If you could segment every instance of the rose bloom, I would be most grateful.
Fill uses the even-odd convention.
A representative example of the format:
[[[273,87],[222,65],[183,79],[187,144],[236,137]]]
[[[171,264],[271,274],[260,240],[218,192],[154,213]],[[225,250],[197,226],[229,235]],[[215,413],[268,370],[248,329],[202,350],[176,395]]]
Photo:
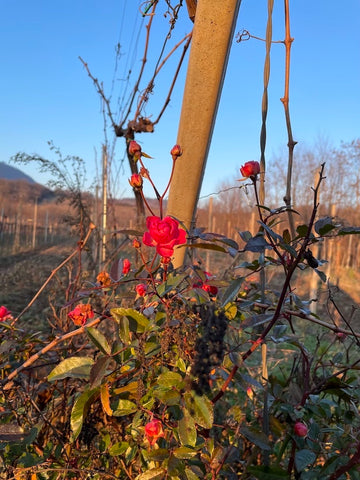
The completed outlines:
[[[123,265],[122,272],[125,276],[126,275],[129,273],[131,267],[131,263],[127,258],[123,260]]]
[[[103,286],[107,287],[111,285],[111,279],[109,275],[106,271],[101,271],[97,276],[97,281]]]
[[[1,306],[0,309],[0,322],[1,322],[5,321],[9,319],[13,319],[13,316],[12,316],[10,311],[4,306]]]
[[[161,421],[157,419],[153,419],[145,425],[145,434],[147,439],[150,443],[150,445],[154,445],[158,439],[158,438],[163,437],[164,437],[164,434]]]
[[[143,243],[148,246],[156,247],[157,253],[163,257],[172,257],[174,250],[174,246],[177,245],[186,243],[186,234],[185,230],[179,227],[179,222],[171,217],[167,216],[162,219],[156,216],[150,216],[146,218],[146,223],[148,231],[143,234]]]
[[[147,289],[147,285],[145,284],[137,284],[135,288],[137,294],[141,297],[145,296]]]
[[[134,188],[137,189],[141,189],[143,185],[143,180],[141,175],[134,173],[129,180],[129,184]]]
[[[260,166],[259,162],[255,161],[247,161],[240,169],[240,171],[244,178],[245,177],[253,177],[260,173]]]
[[[308,432],[308,430],[307,426],[303,423],[299,421],[297,421],[294,426],[294,433],[298,436],[303,437],[307,436]]]
[[[90,319],[94,317],[94,313],[90,304],[83,304],[81,303],[75,307],[75,309],[68,313],[69,318],[71,319],[76,326],[83,326],[86,322],[89,318]]]
[[[180,146],[180,145],[177,144],[171,149],[170,154],[172,155],[172,159],[175,161],[178,157],[182,155],[182,150]]]
[[[129,154],[134,157],[135,160],[138,160],[141,156],[141,147],[136,141],[132,140],[133,141],[130,141],[128,149]]]

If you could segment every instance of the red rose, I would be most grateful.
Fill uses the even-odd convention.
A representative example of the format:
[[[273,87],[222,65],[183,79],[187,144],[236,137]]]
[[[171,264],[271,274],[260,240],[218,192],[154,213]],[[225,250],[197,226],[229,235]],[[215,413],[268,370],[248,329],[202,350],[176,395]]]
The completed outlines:
[[[2,322],[6,320],[11,319],[13,318],[10,311],[4,306],[1,306],[0,309],[0,322]]]
[[[260,166],[259,162],[255,161],[247,161],[240,169],[240,171],[244,178],[245,177],[253,177],[260,173]]]
[[[161,421],[157,419],[153,419],[153,420],[146,424],[145,427],[145,434],[147,438],[151,445],[153,445],[156,443],[157,439],[164,436],[162,425]]]
[[[125,276],[126,275],[129,273],[131,267],[131,263],[128,259],[124,259],[123,262],[122,272]]]
[[[171,217],[165,217],[162,219],[156,216],[150,216],[146,218],[146,223],[148,231],[143,234],[143,243],[148,246],[156,247],[157,253],[164,257],[172,257],[174,250],[174,246],[177,245],[186,243],[186,234],[185,230],[179,227],[179,222]]]
[[[218,288],[215,286],[205,283],[204,283],[201,288],[208,293],[213,296],[216,296],[218,292]]]
[[[302,437],[306,437],[308,433],[308,429],[306,425],[303,423],[299,421],[297,421],[294,426],[294,431],[295,435]]]
[[[147,285],[143,284],[137,284],[135,288],[137,294],[141,297],[145,296],[147,289]]]
[[[141,189],[143,184],[143,180],[141,175],[134,173],[129,180],[129,184],[132,185],[130,186],[136,189]]]

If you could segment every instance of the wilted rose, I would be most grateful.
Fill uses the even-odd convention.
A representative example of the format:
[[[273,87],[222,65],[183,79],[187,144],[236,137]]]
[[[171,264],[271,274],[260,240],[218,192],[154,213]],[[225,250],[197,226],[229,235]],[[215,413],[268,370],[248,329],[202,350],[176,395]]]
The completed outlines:
[[[75,309],[68,313],[69,318],[71,319],[76,326],[83,326],[86,322],[87,320],[92,318],[94,317],[94,313],[90,304],[83,304],[79,303],[75,308]]]
[[[141,242],[136,238],[134,238],[132,242],[132,246],[135,248],[140,248],[141,246]]]
[[[156,216],[150,216],[146,218],[146,223],[148,231],[143,234],[143,243],[148,246],[156,247],[157,253],[163,257],[172,257],[174,250],[174,246],[177,245],[186,243],[186,234],[185,230],[179,227],[179,222],[171,217],[165,217],[162,219]]]
[[[154,419],[145,425],[145,433],[146,437],[150,443],[150,445],[154,445],[158,439],[158,438],[163,437],[164,437],[164,434],[161,421],[157,419]]]
[[[111,280],[110,275],[105,271],[101,271],[97,276],[97,281],[103,286],[107,287],[111,285]]]
[[[260,172],[260,166],[259,162],[255,161],[247,161],[240,169],[240,171],[244,178],[245,177],[256,177]]]

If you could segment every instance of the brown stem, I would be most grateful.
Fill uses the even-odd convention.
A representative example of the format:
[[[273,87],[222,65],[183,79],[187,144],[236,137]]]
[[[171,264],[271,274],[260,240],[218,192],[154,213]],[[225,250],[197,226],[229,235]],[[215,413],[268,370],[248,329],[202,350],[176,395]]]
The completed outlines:
[[[284,199],[286,206],[289,208],[288,213],[288,219],[292,238],[295,238],[295,227],[293,213],[290,209],[291,207],[291,195],[292,177],[293,157],[293,153],[296,143],[293,138],[290,116],[289,105],[289,90],[290,68],[290,61],[291,45],[293,41],[290,34],[289,0],[284,0],[285,16],[285,38],[284,43],[286,51],[285,62],[285,82],[284,95],[281,101],[283,103],[285,115],[288,138],[288,159],[287,182],[286,193]]]
[[[68,339],[81,334],[84,333],[86,328],[93,327],[97,325],[101,320],[101,318],[97,318],[83,326],[60,337],[56,338],[42,349],[38,352],[33,355],[28,359],[20,366],[10,373],[7,379],[7,383],[4,387],[5,390],[11,387],[10,381],[15,377],[23,370],[31,365],[45,353],[49,351],[62,342]]]

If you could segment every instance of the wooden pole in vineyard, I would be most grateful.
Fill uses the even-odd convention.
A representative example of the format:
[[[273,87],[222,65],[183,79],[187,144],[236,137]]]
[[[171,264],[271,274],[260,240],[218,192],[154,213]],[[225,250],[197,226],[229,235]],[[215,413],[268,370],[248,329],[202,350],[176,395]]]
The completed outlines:
[[[187,228],[191,228],[195,214],[217,112],[238,12],[242,0],[198,0],[196,7],[194,28],[178,133],[177,142],[183,149],[183,155],[177,159],[169,196],[167,214],[175,217],[184,223]],[[185,248],[175,249],[174,266],[179,267],[184,262]]]

